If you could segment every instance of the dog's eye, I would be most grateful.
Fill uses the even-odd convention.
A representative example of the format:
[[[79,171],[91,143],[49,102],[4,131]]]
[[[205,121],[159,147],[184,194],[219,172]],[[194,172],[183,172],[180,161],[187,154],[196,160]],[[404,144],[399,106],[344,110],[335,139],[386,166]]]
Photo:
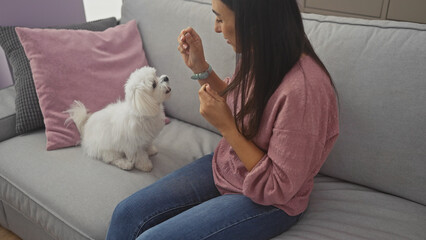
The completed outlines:
[[[156,82],[153,82],[152,85],[153,88],[156,88],[157,84]]]

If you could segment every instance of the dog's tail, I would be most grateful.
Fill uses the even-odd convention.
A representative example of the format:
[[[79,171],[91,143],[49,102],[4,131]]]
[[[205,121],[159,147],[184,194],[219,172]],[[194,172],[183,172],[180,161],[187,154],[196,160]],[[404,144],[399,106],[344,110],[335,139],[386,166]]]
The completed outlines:
[[[69,125],[70,121],[74,121],[75,125],[77,126],[78,130],[80,133],[80,135],[83,135],[84,129],[84,127],[87,121],[91,114],[89,114],[85,106],[82,102],[75,100],[68,110],[65,111],[65,113],[68,113],[70,117],[66,119],[65,124]]]

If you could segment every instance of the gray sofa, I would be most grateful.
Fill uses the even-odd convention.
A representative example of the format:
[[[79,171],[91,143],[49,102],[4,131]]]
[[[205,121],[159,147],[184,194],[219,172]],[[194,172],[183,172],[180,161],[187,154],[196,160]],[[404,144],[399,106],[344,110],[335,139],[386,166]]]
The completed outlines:
[[[426,86],[426,25],[385,21],[367,20],[304,14],[305,31],[333,77],[340,96],[340,136],[329,158],[316,179],[308,209],[299,222],[287,232],[273,239],[299,240],[306,239],[426,239]],[[158,69],[159,74],[169,74],[173,91],[171,99],[166,103],[166,111],[172,122],[165,127],[156,141],[160,153],[153,157],[154,170],[147,174],[136,170],[127,172],[85,156],[80,147],[49,151],[45,150],[45,135],[43,129],[24,135],[14,136],[14,87],[2,89],[0,95],[0,225],[11,230],[24,239],[104,239],[112,212],[117,203],[134,192],[154,182],[163,176],[214,150],[220,136],[198,113],[198,84],[189,79],[191,72],[185,67],[177,50],[177,37],[181,29],[192,25],[202,36],[207,59],[221,77],[231,76],[235,66],[235,55],[220,35],[213,31],[214,18],[209,0],[124,0],[121,23],[137,20],[149,63]]]

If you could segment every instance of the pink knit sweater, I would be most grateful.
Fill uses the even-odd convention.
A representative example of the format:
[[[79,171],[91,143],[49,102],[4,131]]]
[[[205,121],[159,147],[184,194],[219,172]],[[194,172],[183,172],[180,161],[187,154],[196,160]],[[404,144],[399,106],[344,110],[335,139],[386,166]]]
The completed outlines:
[[[339,132],[338,119],[338,110],[336,97],[327,75],[311,57],[305,55],[284,78],[281,84],[269,100],[265,109],[258,133],[253,142],[266,153],[254,168],[249,173],[232,148],[223,137],[219,143],[214,153],[213,162],[213,173],[216,186],[222,194],[243,194],[259,204],[276,206],[290,215],[297,215],[301,213],[307,208],[310,194],[313,188],[313,178],[319,171],[331,150],[337,138]],[[231,109],[233,109],[233,97],[228,95],[227,102]],[[228,78],[224,80],[229,83],[232,79]]]

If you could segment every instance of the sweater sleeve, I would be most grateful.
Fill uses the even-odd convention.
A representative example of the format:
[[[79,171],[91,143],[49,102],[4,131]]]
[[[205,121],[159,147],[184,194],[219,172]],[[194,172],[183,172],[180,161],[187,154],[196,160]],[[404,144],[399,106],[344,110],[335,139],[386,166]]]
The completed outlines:
[[[246,177],[243,184],[243,194],[250,198],[256,203],[264,205],[281,205],[285,204],[293,198],[299,191],[303,184],[315,174],[322,164],[321,159],[323,146],[316,136],[301,132],[274,129],[270,142],[269,149],[265,155]]]

